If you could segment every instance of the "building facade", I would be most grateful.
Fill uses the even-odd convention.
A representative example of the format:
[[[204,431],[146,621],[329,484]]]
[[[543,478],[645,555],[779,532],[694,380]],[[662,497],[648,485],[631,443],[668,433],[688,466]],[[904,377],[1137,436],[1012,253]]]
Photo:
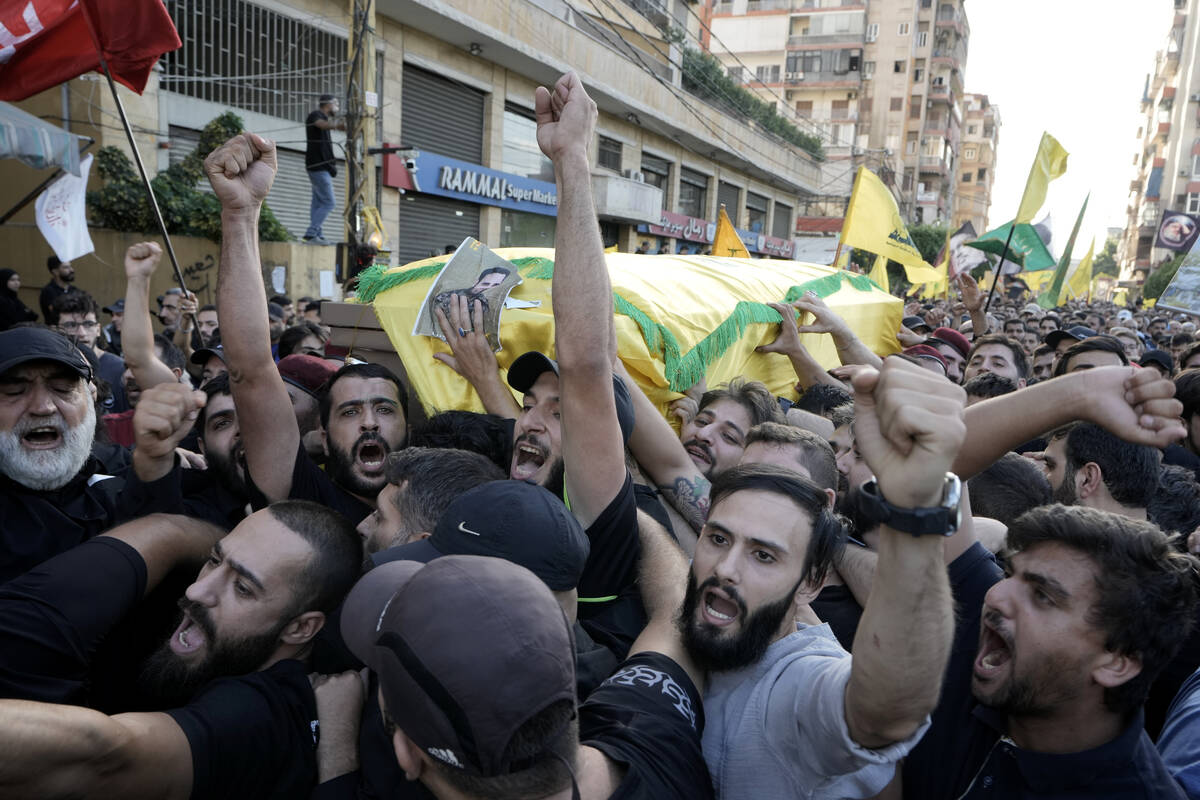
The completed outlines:
[[[377,174],[375,196],[365,200],[379,209],[395,264],[443,253],[470,235],[490,246],[553,246],[556,196],[553,171],[536,146],[532,96],[537,85],[550,86],[566,68],[577,70],[600,110],[592,161],[596,205],[607,246],[702,251],[711,242],[718,208],[722,201],[753,255],[789,257],[799,197],[815,194],[822,178],[820,161],[681,89],[681,45],[661,33],[672,28],[698,34],[699,19],[688,0],[625,0],[596,8],[565,0],[381,0],[374,4],[375,82],[364,97],[377,142],[407,148],[405,155],[374,155],[365,164]],[[304,166],[305,118],[323,92],[344,96],[353,38],[346,0],[165,0],[184,47],[165,57],[142,97],[121,90],[137,134],[138,149],[151,170],[164,168],[195,148],[203,125],[228,110],[240,115],[246,128],[276,140],[281,163],[268,203],[294,237],[307,227],[310,190]],[[32,113],[61,118],[70,129],[128,151],[111,99],[93,76],[85,76],[20,104]],[[343,241],[345,188],[344,135],[334,134],[340,176],[335,181],[338,206],[324,226],[325,239]]]
[[[964,120],[957,188],[955,198],[952,228],[956,230],[969,221],[978,235],[987,231],[992,187],[995,179],[1000,124],[1000,108],[990,103],[987,94],[965,94],[963,102]]]
[[[1200,57],[1197,33],[1199,0],[1175,0],[1175,15],[1162,47],[1156,54],[1153,72],[1148,75],[1140,105],[1141,123],[1137,131],[1126,223],[1117,250],[1121,281],[1129,288],[1139,286],[1151,270],[1174,255],[1174,251],[1153,247],[1159,223],[1166,210],[1200,215]]]
[[[801,232],[816,232],[825,227],[820,218],[842,215],[856,168],[862,164],[877,172],[891,188],[903,214],[910,222],[951,224],[959,215],[958,194],[964,108],[963,85],[970,31],[962,0],[713,0],[711,50],[734,76],[800,125],[812,125],[829,142],[821,192],[800,219]],[[990,155],[994,160],[995,140]]]

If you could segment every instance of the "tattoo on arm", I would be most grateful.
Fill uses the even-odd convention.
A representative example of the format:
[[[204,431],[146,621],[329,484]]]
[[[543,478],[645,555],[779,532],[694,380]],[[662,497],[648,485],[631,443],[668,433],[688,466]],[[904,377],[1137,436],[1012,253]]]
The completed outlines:
[[[711,483],[704,477],[697,475],[691,480],[683,476],[677,477],[672,485],[659,485],[659,490],[696,532],[700,531],[706,520],[709,508],[709,494]]]

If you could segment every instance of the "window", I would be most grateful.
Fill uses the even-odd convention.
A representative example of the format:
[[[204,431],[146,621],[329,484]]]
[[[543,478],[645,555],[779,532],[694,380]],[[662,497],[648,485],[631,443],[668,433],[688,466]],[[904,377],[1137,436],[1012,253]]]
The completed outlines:
[[[1192,175],[1195,177],[1200,176],[1200,155],[1195,155],[1197,156],[1193,156]]]
[[[849,100],[833,100],[831,108],[831,119],[849,119]]]
[[[808,100],[806,101],[796,101],[795,106],[796,115],[807,118],[811,118],[813,107],[813,101]]]
[[[792,207],[782,203],[776,202],[773,210],[771,235],[777,238],[790,239],[792,235],[791,229]]]
[[[1189,193],[1187,196],[1186,213],[1191,214],[1195,214],[1200,213],[1200,194],[1196,193]]]
[[[709,178],[704,174],[686,167],[681,167],[680,174],[679,200],[678,205],[679,213],[694,217],[706,218],[708,214],[707,203],[707,190]]]
[[[962,174],[961,183],[970,183],[972,178],[972,172],[965,172]]]
[[[906,22],[898,24],[897,36],[905,36],[909,35],[910,31],[910,23]]]
[[[984,181],[987,175],[987,168],[979,168],[977,171],[976,178],[977,182]]]
[[[555,181],[552,162],[542,154],[536,140],[536,123],[529,112],[518,106],[508,104],[505,109],[504,116],[503,141],[501,159],[501,169],[506,172],[551,182]]]
[[[863,64],[862,74],[864,79],[872,79],[875,72],[875,61],[865,61]]]
[[[746,205],[749,229],[757,233],[766,234],[767,214],[769,203],[769,198],[747,191],[746,198]]]
[[[900,111],[903,109],[904,97],[890,97],[890,111]]]
[[[969,146],[964,148],[963,155],[964,159],[969,160],[974,160],[977,156],[977,152],[975,147]]]
[[[968,134],[972,135],[977,134],[978,126],[974,125],[970,125],[968,128]]]
[[[910,167],[905,168],[905,169],[902,181],[902,191],[911,191],[914,177],[914,170]]]
[[[924,69],[920,68],[914,68],[913,73],[913,83],[921,83],[924,77]]]
[[[879,27],[879,23],[869,23],[866,28],[865,41],[869,43],[876,41],[878,37]]]
[[[928,44],[928,32],[918,32],[917,37],[916,46],[919,48],[925,48]]]
[[[730,79],[739,84],[744,82],[743,75],[743,68],[739,66],[727,67],[727,74]]]
[[[740,187],[724,181],[718,181],[717,198],[718,206],[724,205],[729,216],[736,223],[740,211],[742,191]]]
[[[645,182],[660,189],[662,196],[662,209],[667,208],[671,163],[664,159],[642,152],[641,169]]]
[[[777,63],[776,65],[763,65],[757,66],[755,71],[756,75],[756,80],[761,83],[778,83],[780,76],[780,67]]]
[[[603,136],[599,136],[598,166],[620,172],[621,170],[622,143],[618,140]]]
[[[932,0],[921,0],[920,8],[925,9],[930,9],[932,6]]]
[[[894,62],[893,71],[895,73],[902,73],[906,72],[906,60],[898,60]]]
[[[918,134],[914,131],[907,134],[905,149],[905,153],[908,155],[916,155],[918,142],[917,139]]]

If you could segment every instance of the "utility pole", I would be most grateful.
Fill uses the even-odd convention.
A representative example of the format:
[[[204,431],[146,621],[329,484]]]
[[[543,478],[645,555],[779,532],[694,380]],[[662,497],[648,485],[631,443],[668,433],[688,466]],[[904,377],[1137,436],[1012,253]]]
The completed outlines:
[[[375,11],[372,0],[348,0],[350,17],[348,51],[349,68],[347,74],[346,107],[346,144],[347,186],[345,210],[346,241],[348,245],[360,245],[365,241],[362,213],[364,206],[374,206],[376,195],[376,174],[373,157],[369,156],[369,150],[377,145],[376,126],[379,105],[376,76]]]

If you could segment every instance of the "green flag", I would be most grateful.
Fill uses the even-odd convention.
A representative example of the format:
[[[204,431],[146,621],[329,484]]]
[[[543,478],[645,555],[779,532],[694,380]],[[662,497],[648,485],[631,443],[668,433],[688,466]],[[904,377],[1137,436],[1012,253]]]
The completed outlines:
[[[1052,268],[1056,265],[1045,244],[1030,223],[1017,223],[1006,255],[1003,248],[1014,223],[1009,222],[980,236],[967,245],[997,256],[1003,255],[1006,261],[1022,265],[1026,271],[1034,271]]]
[[[1090,193],[1082,205],[1063,253],[1049,286],[1037,298],[1037,304],[1045,309],[1052,309],[1058,305],[1058,299],[1061,293],[1065,277],[1070,265],[1073,246],[1084,216]]]

